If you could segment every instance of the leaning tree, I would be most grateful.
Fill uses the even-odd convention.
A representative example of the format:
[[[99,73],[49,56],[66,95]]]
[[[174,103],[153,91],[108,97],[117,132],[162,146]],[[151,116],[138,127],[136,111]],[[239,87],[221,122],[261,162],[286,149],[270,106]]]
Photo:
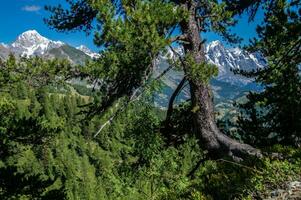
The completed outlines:
[[[209,81],[217,72],[217,67],[206,62],[204,45],[206,40],[202,37],[202,33],[209,32],[215,32],[230,42],[234,42],[238,39],[229,32],[229,28],[236,23],[233,17],[234,12],[229,9],[224,1],[212,0],[81,0],[75,1],[67,0],[70,6],[67,10],[61,6],[51,7],[45,7],[53,14],[45,21],[49,26],[60,31],[84,30],[88,33],[94,30],[94,43],[103,49],[100,58],[84,67],[85,73],[103,94],[94,106],[92,112],[101,113],[123,98],[130,102],[135,96],[137,91],[151,80],[151,74],[154,68],[156,59],[160,52],[169,47],[173,49],[174,43],[181,44],[184,50],[184,55],[179,55],[176,64],[181,66],[184,73],[184,77],[173,96],[177,93],[186,81],[190,86],[193,126],[194,131],[198,138],[202,147],[208,151],[211,157],[229,156],[237,161],[247,155],[261,155],[258,150],[246,144],[241,143],[232,139],[221,132],[216,125],[214,114],[213,97]],[[174,98],[170,98],[167,119],[172,113],[172,107]],[[241,10],[254,5],[250,2],[241,8]]]

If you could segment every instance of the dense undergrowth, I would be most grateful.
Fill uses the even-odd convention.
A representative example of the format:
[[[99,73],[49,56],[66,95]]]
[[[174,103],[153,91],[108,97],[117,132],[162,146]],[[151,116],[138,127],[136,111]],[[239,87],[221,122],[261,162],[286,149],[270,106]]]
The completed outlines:
[[[36,85],[32,84],[37,74],[47,74],[36,71],[23,78],[18,71],[18,65],[11,60],[5,64],[8,70],[1,71],[0,113],[1,117],[0,126],[0,199],[7,199],[125,199],[164,199],[168,200],[177,199],[250,199],[264,197],[269,191],[280,187],[288,181],[300,180],[301,172],[301,149],[278,145],[262,151],[271,152],[280,152],[285,156],[282,160],[265,157],[259,160],[251,157],[240,163],[234,163],[226,158],[218,160],[209,160],[203,161],[192,176],[188,176],[201,159],[206,157],[206,153],[201,150],[195,137],[188,132],[181,135],[181,142],[173,145],[167,144],[164,135],[159,131],[162,121],[158,114],[159,110],[153,106],[149,97],[144,97],[139,100],[129,104],[124,111],[119,113],[111,124],[103,129],[101,133],[93,137],[110,112],[101,116],[96,116],[91,120],[86,119],[82,106],[92,101],[92,97],[82,95],[68,85],[63,84],[57,81]],[[65,63],[50,63],[37,59],[37,60],[23,61],[25,66],[31,67],[32,63],[44,66],[51,65],[64,69]]]

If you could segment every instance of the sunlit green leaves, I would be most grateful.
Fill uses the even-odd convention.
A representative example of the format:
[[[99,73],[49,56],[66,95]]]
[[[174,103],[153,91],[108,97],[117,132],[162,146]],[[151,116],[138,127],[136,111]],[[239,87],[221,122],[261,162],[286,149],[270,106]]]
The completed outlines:
[[[189,77],[190,78],[193,80],[198,80],[204,83],[204,84],[208,84],[212,77],[217,76],[218,74],[218,68],[216,65],[208,63],[203,62],[199,64],[195,63],[194,59],[193,59],[192,55],[188,54],[185,58],[186,65],[190,66],[188,71]]]

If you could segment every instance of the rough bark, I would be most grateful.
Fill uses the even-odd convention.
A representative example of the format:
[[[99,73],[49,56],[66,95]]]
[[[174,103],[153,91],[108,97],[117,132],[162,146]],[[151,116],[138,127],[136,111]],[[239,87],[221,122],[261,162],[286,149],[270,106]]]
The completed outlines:
[[[199,138],[201,144],[204,149],[208,150],[210,158],[218,158],[224,156],[231,156],[235,160],[239,160],[248,155],[252,155],[261,156],[260,151],[246,144],[241,143],[232,139],[221,132],[218,128],[215,121],[214,112],[213,99],[211,89],[209,84],[201,80],[189,79],[192,107],[197,108],[193,114],[193,123],[196,134]],[[189,19],[180,23],[181,30],[187,37],[188,43],[183,44],[185,53],[193,56],[195,63],[205,62],[205,52],[201,37],[197,19],[195,15],[197,5],[196,1],[185,1],[183,5],[190,13]],[[183,66],[185,74],[189,71],[189,66]],[[188,78],[189,74],[186,74]]]

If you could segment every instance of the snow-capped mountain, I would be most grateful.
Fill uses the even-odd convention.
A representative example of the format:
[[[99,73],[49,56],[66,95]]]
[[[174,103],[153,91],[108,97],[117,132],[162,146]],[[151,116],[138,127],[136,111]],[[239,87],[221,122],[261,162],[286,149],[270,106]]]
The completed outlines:
[[[93,50],[91,50],[85,46],[83,45],[81,45],[78,47],[75,48],[83,52],[87,55],[91,57],[92,58],[99,58],[100,55],[97,53],[91,51]]]
[[[213,41],[206,45],[205,49],[207,61],[218,66],[219,72],[218,76],[211,80],[211,84],[214,94],[216,102],[223,102],[235,99],[241,96],[246,92],[253,90],[257,91],[263,89],[254,83],[254,80],[236,74],[231,70],[237,69],[241,69],[249,71],[263,68],[266,64],[265,58],[256,53],[250,53],[239,48],[227,48],[219,41]],[[167,105],[168,101],[168,96],[170,96],[183,77],[183,72],[172,68],[164,77],[163,80],[165,86],[163,90],[164,95],[161,94],[157,96],[156,102],[160,105]],[[168,49],[160,55],[156,62],[157,63],[154,75],[156,77],[169,67],[169,59],[175,59],[179,56],[182,56],[184,51],[181,47],[176,47],[173,49]],[[179,95],[178,98],[178,102],[190,98],[189,87],[185,87]]]
[[[234,48],[227,48],[219,41],[213,41],[207,44],[205,48],[206,56],[207,61],[217,66],[219,70],[218,76],[214,79],[232,84],[241,84],[245,85],[249,83],[253,82],[253,80],[236,74],[234,74],[233,70],[238,69],[242,69],[248,71],[250,71],[262,68],[266,65],[265,59],[257,53],[250,53],[239,48],[238,47]],[[183,55],[183,50],[181,47],[177,47],[172,50],[168,48],[159,58],[157,61],[158,65],[157,71],[159,72],[167,68],[168,64],[167,60],[179,56]],[[180,72],[171,71],[173,77],[182,77],[184,73]]]
[[[81,46],[81,48],[76,48],[69,45],[61,41],[57,41],[51,40],[41,35],[35,30],[29,30],[19,35],[13,43],[9,44],[0,43],[0,58],[5,59],[11,53],[17,56],[28,56],[26,57],[35,56],[40,56],[44,58],[61,58],[68,59],[71,63],[80,64],[84,64],[85,61],[92,58],[96,58],[100,55],[93,52],[85,46]]]
[[[49,50],[54,48],[58,48],[66,44],[60,41],[53,41],[46,38],[42,36],[35,30],[30,30],[23,33],[17,37],[16,41],[12,43],[9,47],[11,51],[18,55],[24,56],[43,55]]]
[[[220,41],[213,41],[206,46],[206,57],[209,62],[218,66],[219,72],[217,79],[223,81],[235,84],[246,84],[252,82],[253,80],[234,74],[232,70],[239,69],[250,71],[262,68],[266,65],[265,59],[257,53],[250,53],[243,50],[237,47],[235,48],[225,48]]]
[[[250,53],[238,48],[225,48],[220,41],[214,41],[206,45],[206,57],[208,61],[218,66],[220,75],[212,80],[212,86],[216,99],[233,99],[245,91],[248,91],[256,87],[252,80],[235,74],[231,71],[234,69],[254,70],[265,66],[265,60],[258,54],[254,53]],[[99,58],[100,55],[94,52],[82,45],[76,48],[60,41],[54,41],[42,36],[36,30],[29,30],[18,36],[16,40],[11,44],[6,44],[0,43],[0,59],[6,59],[10,53],[12,53],[18,56],[40,56],[44,58],[62,58],[67,59],[71,62],[77,64],[84,64],[87,59]],[[183,72],[173,69],[162,78],[166,86],[164,89],[163,96],[169,96],[183,77]],[[158,75],[169,66],[168,58],[172,58],[177,55],[183,55],[183,48],[175,48],[175,52],[168,48],[157,60],[157,66],[154,73],[154,76]],[[189,89],[186,87],[180,95],[179,99],[185,99],[189,98]],[[164,98],[160,97],[160,101]],[[164,104],[159,102],[161,105]]]
[[[83,45],[75,48],[63,42],[51,40],[41,35],[35,30],[28,30],[17,37],[17,39],[11,44],[0,43],[0,57],[5,58],[10,52],[16,55],[27,56],[42,56],[46,58],[65,58],[74,63],[84,63],[85,60],[91,58],[98,58],[100,55],[94,52],[85,46]],[[264,67],[266,61],[258,54],[254,53],[250,53],[238,48],[225,48],[220,41],[214,41],[206,45],[206,57],[209,62],[218,66],[219,70],[219,74],[217,80],[233,84],[243,84],[245,85],[253,81],[252,80],[235,74],[231,71],[234,69],[252,70]],[[158,60],[158,67],[157,71],[159,72],[163,70],[167,67],[167,59],[175,56],[173,51],[167,48],[167,52],[164,52]],[[173,72],[170,79],[177,79],[177,77],[181,76],[181,72]],[[179,48],[175,48],[176,54],[183,55],[183,49]]]
[[[8,48],[8,45],[4,43],[0,43],[0,46],[7,48]]]

